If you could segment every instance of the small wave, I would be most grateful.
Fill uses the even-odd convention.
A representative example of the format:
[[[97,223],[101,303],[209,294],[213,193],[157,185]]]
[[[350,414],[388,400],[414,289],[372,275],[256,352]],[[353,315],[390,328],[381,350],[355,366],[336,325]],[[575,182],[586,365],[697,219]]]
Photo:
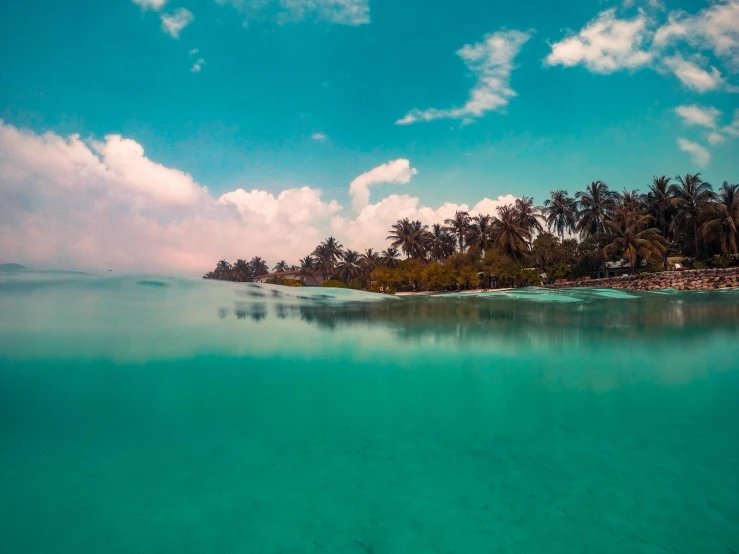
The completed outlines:
[[[141,280],[137,282],[138,285],[150,287],[161,287],[159,288],[169,287],[170,285],[166,283],[161,281],[151,280]]]

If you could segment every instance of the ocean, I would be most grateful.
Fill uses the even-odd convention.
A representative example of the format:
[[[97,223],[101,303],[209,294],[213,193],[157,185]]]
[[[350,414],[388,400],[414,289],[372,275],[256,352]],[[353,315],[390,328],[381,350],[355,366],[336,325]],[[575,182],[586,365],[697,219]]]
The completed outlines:
[[[739,290],[704,292],[522,289],[506,292],[397,298],[341,289],[279,287],[146,276],[107,277],[61,272],[10,271],[0,273],[0,553],[96,553],[357,553],[707,553],[739,553]]]

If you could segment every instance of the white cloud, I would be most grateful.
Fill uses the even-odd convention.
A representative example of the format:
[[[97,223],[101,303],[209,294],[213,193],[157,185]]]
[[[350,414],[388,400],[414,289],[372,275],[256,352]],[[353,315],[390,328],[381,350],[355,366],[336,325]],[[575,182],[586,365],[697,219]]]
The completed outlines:
[[[38,134],[0,122],[0,261],[14,261],[31,266],[106,271],[149,272],[198,276],[211,269],[219,259],[235,260],[261,254],[271,263],[283,258],[293,263],[313,250],[318,243],[333,232],[349,248],[386,248],[388,229],[398,218],[409,217],[429,223],[437,222],[468,206],[447,203],[436,209],[421,204],[419,198],[393,195],[365,207],[355,216],[348,215],[336,201],[325,200],[320,190],[309,187],[292,188],[276,194],[262,190],[239,189],[215,196],[185,172],[163,166],[146,157],[143,147],[135,141],[113,134],[100,141],[82,141],[79,136],[62,137],[53,133]],[[484,199],[471,210],[494,214],[495,206],[515,200],[510,196],[496,200]],[[388,171],[384,178],[402,180],[414,174],[409,163],[404,172],[399,163],[397,172]],[[365,183],[376,182],[366,176]]]
[[[728,140],[739,136],[739,109],[736,109],[731,123],[711,132],[707,135],[707,139],[710,144],[714,146],[722,144]],[[713,124],[713,128],[717,127]]]
[[[664,3],[660,0],[640,0],[638,3],[642,6],[653,9],[658,10],[664,10]],[[633,8],[637,4],[637,0],[623,0],[622,6],[626,9]]]
[[[711,158],[711,154],[709,150],[697,143],[683,138],[678,138],[677,142],[680,149],[690,155],[692,163],[704,169],[709,163]]]
[[[163,14],[160,16],[163,30],[168,34],[174,38],[179,38],[179,35],[182,30],[194,21],[194,15],[188,10],[184,8],[180,8],[170,14]]]
[[[261,0],[256,2],[244,0],[215,0],[220,4],[231,4],[248,16],[256,17],[264,15],[273,16],[280,22],[298,21],[309,18],[343,25],[356,26],[370,23],[370,15],[369,0]]]
[[[474,74],[477,82],[470,92],[470,98],[462,108],[440,109],[433,108],[424,110],[414,109],[395,123],[405,125],[423,121],[430,121],[438,119],[459,119],[468,120],[481,117],[486,113],[504,108],[516,94],[510,87],[510,76],[514,67],[513,62],[524,43],[528,41],[531,36],[530,32],[512,31],[500,31],[486,36],[482,42],[466,45],[456,53]]]
[[[710,132],[707,137],[708,142],[713,146],[721,144],[726,140],[722,134],[718,132]]]
[[[406,184],[410,181],[412,177],[418,173],[416,169],[411,167],[409,159],[397,159],[374,168],[362,174],[356,178],[350,183],[349,192],[352,199],[353,208],[358,211],[367,205],[370,199],[370,186],[381,183],[389,183]]]
[[[696,125],[711,128],[716,128],[718,119],[721,115],[722,112],[714,107],[702,107],[695,105],[685,105],[676,107],[675,112],[684,119],[685,122],[690,125]]]
[[[311,135],[312,139],[316,141],[324,141],[328,139],[327,135],[321,132],[316,132]]]
[[[711,67],[709,71],[702,68],[695,63],[685,60],[680,54],[663,59],[665,64],[686,87],[701,93],[722,88],[725,84],[720,72],[717,68]]]
[[[77,135],[65,138],[52,133],[41,135],[15,128],[0,121],[0,251],[4,260],[14,260],[34,266],[161,272],[196,275],[204,273],[221,257],[229,259],[258,255],[296,260],[311,250],[328,232],[329,216],[340,208],[336,202],[322,201],[320,190],[305,188],[288,190],[276,195],[258,191],[249,193],[239,190],[215,198],[188,174],[156,163],[146,158],[142,147],[134,141],[113,135],[100,142],[84,143]]]
[[[545,58],[545,65],[561,65],[568,67],[583,65],[593,72],[605,74],[624,69],[636,69],[651,62],[654,54],[643,48],[649,36],[648,18],[642,11],[634,19],[619,19],[616,15],[616,10],[612,8],[602,12],[577,33],[552,45],[550,54]]]
[[[195,55],[199,53],[201,51],[197,48],[193,48],[189,53],[191,55]]]
[[[718,57],[726,61],[730,68],[739,72],[739,0],[719,0],[696,14],[691,15],[681,10],[671,12],[668,17],[668,22],[657,30],[654,39],[654,45],[660,48],[680,42],[684,42],[701,49],[709,49]]]
[[[266,191],[254,190],[247,192],[242,188],[222,195],[216,202],[220,205],[233,205],[247,219],[253,216],[258,216],[264,219],[268,225],[276,224],[278,219],[289,220],[295,225],[309,225],[316,220],[325,218],[337,212],[341,207],[336,201],[326,202],[321,201],[321,191],[308,187],[283,191],[276,196]]]
[[[205,64],[205,60],[201,58],[200,58],[192,66],[190,71],[194,73],[198,73],[201,72],[202,68]]]
[[[739,109],[735,109],[733,116],[733,120],[732,123],[722,129],[723,132],[731,136],[735,137],[739,137]]]
[[[143,9],[150,9],[158,11],[166,4],[168,0],[132,0],[134,4],[138,5]]]

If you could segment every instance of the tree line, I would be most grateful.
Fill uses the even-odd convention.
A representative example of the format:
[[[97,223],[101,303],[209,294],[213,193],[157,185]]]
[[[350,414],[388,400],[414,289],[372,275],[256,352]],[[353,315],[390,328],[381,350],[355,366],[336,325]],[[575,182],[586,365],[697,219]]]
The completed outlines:
[[[353,287],[374,290],[438,290],[487,286],[510,286],[539,283],[541,273],[549,280],[594,276],[610,261],[619,261],[627,265],[630,272],[667,270],[667,257],[683,257],[686,263],[725,266],[737,262],[739,226],[739,186],[725,182],[716,190],[697,173],[673,178],[655,177],[645,193],[635,190],[612,191],[603,181],[594,181],[573,196],[563,189],[552,191],[542,206],[535,206],[532,198],[524,197],[498,208],[495,215],[471,215],[465,211],[457,211],[453,217],[430,226],[408,218],[398,220],[389,231],[387,248],[380,251],[369,248],[363,253],[343,247],[335,237],[328,237],[294,267],[281,260],[273,269],[277,272],[292,270],[303,276],[316,275]],[[239,260],[232,265],[223,260],[205,278],[246,281],[269,273],[269,267],[261,257]]]

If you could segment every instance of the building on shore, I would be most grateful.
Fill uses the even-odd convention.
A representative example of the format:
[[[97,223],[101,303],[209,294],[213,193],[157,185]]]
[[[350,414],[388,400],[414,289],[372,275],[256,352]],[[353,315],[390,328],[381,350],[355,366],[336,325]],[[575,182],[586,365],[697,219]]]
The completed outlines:
[[[598,279],[604,278],[619,277],[630,274],[631,270],[629,263],[624,260],[619,261],[607,261],[601,269],[597,273],[595,278]],[[641,266],[642,267],[646,265],[646,261],[642,261]]]
[[[326,280],[322,274],[316,273],[305,275],[301,274],[300,270],[289,270],[287,271],[275,272],[260,276],[255,278],[254,281],[260,283],[267,283],[276,281],[281,279],[301,281],[304,286],[321,286]]]

